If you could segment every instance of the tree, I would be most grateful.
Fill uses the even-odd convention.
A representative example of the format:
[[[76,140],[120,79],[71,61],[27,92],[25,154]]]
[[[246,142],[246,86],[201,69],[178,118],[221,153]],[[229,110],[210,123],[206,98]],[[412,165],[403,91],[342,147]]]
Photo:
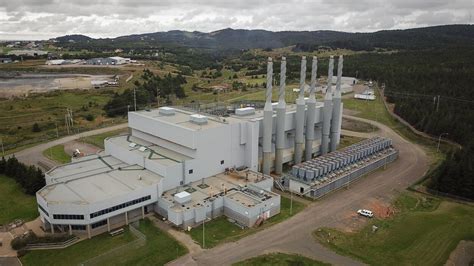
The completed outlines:
[[[41,129],[38,123],[34,123],[32,128],[32,132],[40,132],[41,130]]]

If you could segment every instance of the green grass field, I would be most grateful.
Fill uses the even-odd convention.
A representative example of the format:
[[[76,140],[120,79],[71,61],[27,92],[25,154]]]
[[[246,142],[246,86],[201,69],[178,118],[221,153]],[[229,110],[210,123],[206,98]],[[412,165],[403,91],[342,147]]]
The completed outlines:
[[[398,211],[393,217],[385,220],[373,219],[361,231],[354,233],[344,233],[334,229],[325,228],[316,230],[313,235],[324,245],[343,255],[353,257],[371,265],[444,265],[451,251],[455,249],[460,240],[474,240],[474,207],[467,205],[441,200],[433,197],[429,197],[419,194],[406,192],[397,199],[395,206]],[[371,225],[376,225],[379,229],[374,233]]]
[[[267,254],[252,258],[233,264],[233,266],[297,266],[295,265],[302,266],[324,266],[332,264],[325,263],[318,261],[302,256],[295,254],[273,253],[271,254]]]
[[[47,149],[42,152],[44,156],[48,158],[61,164],[65,164],[71,162],[71,156],[66,153],[64,149],[64,145],[60,144]]]
[[[93,239],[82,241],[74,245],[64,249],[54,250],[46,250],[30,251],[24,256],[20,258],[23,265],[78,265],[79,263],[108,251],[112,249],[133,241],[135,237],[133,235],[127,228],[124,233],[118,236],[112,237],[107,234],[103,234],[92,238]]]
[[[187,253],[187,250],[173,238],[166,233],[155,227],[150,220],[147,219],[140,221],[139,230],[148,238],[145,246],[137,248],[133,248],[127,251],[123,251],[111,257],[108,255],[100,265],[162,265]],[[89,259],[108,251],[133,241],[135,238],[127,228],[125,233],[118,236],[112,237],[107,233],[94,237],[90,240],[85,240],[65,249],[57,250],[53,250],[31,251],[21,258],[22,265],[77,265]]]
[[[73,109],[74,123],[74,132],[80,132],[97,128],[103,126],[121,122],[126,120],[123,118],[109,118],[105,117],[102,108],[112,96],[113,90],[104,90],[74,91],[70,91],[59,91],[36,95],[32,95],[24,99],[0,99],[0,137],[2,138],[6,151],[10,150],[33,143],[37,143],[56,138],[58,132],[60,137],[67,135],[64,119],[67,107]],[[33,132],[33,126],[36,122],[39,127],[39,131]],[[92,115],[93,121],[86,120],[87,115]]]
[[[82,138],[81,139],[82,142],[88,143],[97,147],[104,149],[104,141],[106,138],[122,134],[123,133],[127,132],[127,130],[126,129],[122,129],[120,130],[112,131],[100,134],[90,136]]]
[[[287,219],[291,217],[305,208],[304,204],[293,200],[292,213],[290,215],[290,199],[282,196],[281,199],[281,213],[267,220],[264,224],[259,227],[242,229],[234,224],[229,222],[226,217],[220,217],[205,223],[205,248],[211,248],[225,242],[237,241],[237,240]],[[202,224],[200,226],[193,228],[189,233],[192,238],[199,244],[202,246]]]
[[[361,141],[365,138],[361,138],[352,136],[341,135],[340,144],[339,143],[338,149],[341,149],[356,143]]]
[[[36,199],[34,196],[28,195],[22,192],[22,189],[20,185],[16,183],[13,179],[3,175],[0,175],[0,224],[6,224],[16,219],[22,219],[28,221],[35,219],[39,215],[37,210]]]

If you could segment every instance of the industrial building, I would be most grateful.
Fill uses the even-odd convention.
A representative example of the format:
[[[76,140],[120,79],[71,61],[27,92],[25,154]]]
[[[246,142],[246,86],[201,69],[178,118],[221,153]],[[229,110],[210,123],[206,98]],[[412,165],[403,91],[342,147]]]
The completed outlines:
[[[289,176],[289,190],[295,193],[313,198],[318,198],[323,196],[332,191],[336,190],[349,184],[364,175],[394,161],[398,156],[398,151],[392,147],[392,140],[380,137],[375,137],[360,142],[340,150],[316,158],[294,166]]]
[[[116,56],[115,57],[99,58],[92,58],[85,61],[85,64],[90,65],[120,65],[130,63],[133,61],[129,58],[125,58]]]
[[[283,165],[304,162],[317,155],[335,151],[340,138],[342,111],[340,84],[343,60],[341,55],[338,65],[338,81],[334,93],[329,82],[324,103],[317,102],[315,96],[317,65],[317,58],[313,56],[309,99],[301,89],[295,105],[285,105],[286,60],[282,57],[281,64],[279,99],[278,103],[272,103],[273,61],[268,58],[266,100],[263,110],[251,107],[237,108],[234,113],[224,117],[198,112],[181,107],[163,107],[151,110],[128,112],[129,134],[105,139],[105,150],[98,154],[84,157],[67,164],[52,169],[46,173],[46,186],[37,192],[38,206],[44,229],[54,231],[83,231],[90,236],[107,231],[144,217],[147,213],[153,211],[161,215],[176,226],[186,228],[199,224],[210,218],[224,215],[243,226],[252,226],[280,212],[280,196],[272,192],[273,178],[269,175],[271,171],[281,175]],[[306,87],[306,57],[301,60],[300,89]],[[328,75],[332,78],[334,60],[331,56]]]

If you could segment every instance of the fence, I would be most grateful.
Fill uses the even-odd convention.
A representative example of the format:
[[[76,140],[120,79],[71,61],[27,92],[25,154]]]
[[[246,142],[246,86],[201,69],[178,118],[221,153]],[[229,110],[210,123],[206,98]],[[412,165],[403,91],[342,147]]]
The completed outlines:
[[[115,248],[99,255],[85,261],[79,264],[80,266],[93,265],[101,265],[105,261],[109,260],[112,258],[121,254],[125,251],[143,246],[146,244],[146,236],[137,229],[139,222],[137,222],[130,224],[129,227],[130,232],[136,237],[136,239],[128,243]]]
[[[55,249],[61,249],[66,248],[74,244],[79,241],[79,238],[78,237],[74,237],[72,238],[67,240],[63,242],[49,243],[42,243],[28,244],[25,248],[25,250],[36,250]]]

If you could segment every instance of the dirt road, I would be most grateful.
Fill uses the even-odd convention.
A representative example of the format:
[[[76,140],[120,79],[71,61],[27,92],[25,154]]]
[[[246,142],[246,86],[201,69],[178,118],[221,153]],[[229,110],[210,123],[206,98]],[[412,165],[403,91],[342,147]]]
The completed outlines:
[[[297,253],[312,258],[336,265],[357,265],[361,263],[350,258],[341,256],[317,243],[312,236],[312,232],[318,228],[326,226],[345,229],[353,223],[353,213],[358,209],[368,205],[375,201],[390,202],[402,191],[425,174],[429,166],[429,159],[422,148],[404,139],[388,127],[380,123],[365,119],[345,115],[344,117],[373,124],[379,128],[378,134],[392,139],[395,147],[399,150],[399,159],[388,166],[386,170],[375,172],[354,184],[348,189],[341,190],[313,203],[303,211],[292,218],[235,242],[227,243],[208,250],[193,252],[170,263],[170,265],[228,265],[238,261],[271,252]]]

